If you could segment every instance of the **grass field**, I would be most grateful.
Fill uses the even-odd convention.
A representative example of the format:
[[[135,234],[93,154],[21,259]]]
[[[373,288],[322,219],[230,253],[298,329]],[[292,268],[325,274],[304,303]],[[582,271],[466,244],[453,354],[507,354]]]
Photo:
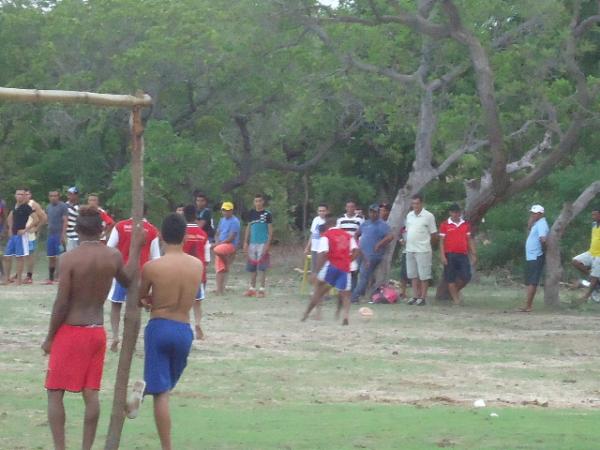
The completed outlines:
[[[591,449],[599,447],[600,365],[598,330],[600,306],[588,305],[576,311],[565,309],[547,310],[540,306],[531,315],[513,313],[523,294],[519,287],[496,286],[488,280],[465,290],[466,308],[451,308],[436,303],[422,308],[399,305],[379,305],[372,320],[361,319],[353,307],[350,327],[342,327],[333,320],[333,304],[326,304],[323,321],[298,322],[307,299],[299,294],[299,278],[287,263],[275,267],[268,298],[259,300],[240,297],[247,280],[242,273],[232,275],[230,293],[223,299],[210,298],[204,303],[206,341],[195,343],[187,368],[172,397],[174,449],[424,449],[447,448],[470,449]],[[39,346],[45,335],[55,288],[33,286],[0,288],[0,372],[0,449],[51,449],[51,439],[47,425],[43,384],[46,363]],[[147,400],[138,419],[126,422],[121,449],[159,449],[152,416],[151,398]],[[103,410],[95,448],[102,448],[110,411],[117,355],[108,353],[101,397]],[[72,394],[66,397],[69,448],[79,448],[83,408],[79,396]],[[140,377],[142,357],[140,336],[132,377]],[[478,397],[486,400],[487,408],[475,409],[471,405]]]

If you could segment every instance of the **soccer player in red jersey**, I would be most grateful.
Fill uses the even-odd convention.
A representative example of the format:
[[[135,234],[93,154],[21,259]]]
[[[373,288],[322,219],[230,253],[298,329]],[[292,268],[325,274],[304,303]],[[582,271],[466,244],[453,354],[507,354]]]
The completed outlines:
[[[204,335],[200,325],[202,316],[201,304],[205,297],[206,287],[206,269],[207,265],[210,261],[210,245],[208,235],[196,222],[196,207],[193,205],[188,205],[183,208],[183,214],[187,224],[186,232],[183,245],[183,251],[188,254],[197,258],[202,262],[204,268],[202,282],[198,289],[196,296],[196,300],[193,305],[193,309],[195,318],[195,324],[196,339],[204,339]]]
[[[316,269],[317,273],[312,275],[315,280],[315,290],[302,320],[306,320],[313,309],[320,304],[324,295],[333,287],[337,289],[339,293],[336,315],[338,319],[343,306],[344,314],[342,325],[348,325],[349,319],[351,284],[351,263],[358,255],[359,251],[356,241],[347,231],[336,227],[336,218],[331,215],[328,215],[324,226],[326,230],[321,236],[319,244],[318,257]]]
[[[110,297],[111,303],[111,326],[112,334],[111,351],[116,352],[120,341],[119,336],[119,328],[122,305],[125,301],[127,297],[127,289],[116,280]],[[128,261],[133,227],[133,219],[131,218],[118,222],[114,227],[107,242],[108,247],[117,248],[121,254],[126,265]],[[146,239],[144,246],[142,248],[140,258],[140,268],[151,259],[156,259],[160,257],[160,242],[158,229],[144,218],[143,220],[143,227],[145,231]],[[147,205],[144,205],[144,217],[147,215]]]

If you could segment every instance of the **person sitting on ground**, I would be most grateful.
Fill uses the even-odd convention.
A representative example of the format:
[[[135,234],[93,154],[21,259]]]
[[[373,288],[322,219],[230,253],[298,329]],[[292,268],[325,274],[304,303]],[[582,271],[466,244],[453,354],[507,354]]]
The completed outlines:
[[[376,269],[383,259],[386,247],[394,238],[389,225],[379,218],[379,205],[373,204],[369,207],[368,220],[364,221],[357,232],[355,237],[360,238],[359,245],[361,256],[359,274],[359,279],[356,288],[352,291],[351,300],[354,303],[358,303],[360,297],[365,295],[369,282]]]
[[[198,286],[201,284],[204,270],[202,262],[197,258],[183,252],[183,243],[187,228],[186,223],[181,215],[174,213],[167,216],[162,223],[161,233],[165,246],[165,255],[159,259],[151,261],[143,267],[139,297],[139,305],[150,311],[150,318],[144,332],[144,372],[145,394],[154,396],[154,415],[162,449],[171,450],[171,420],[169,406],[170,393],[175,387],[187,364],[187,360],[193,341],[193,335],[190,325],[190,311],[197,295]],[[133,397],[127,408],[128,417],[133,418],[137,416],[141,401],[139,397]]]
[[[600,287],[600,206],[597,206],[592,212],[592,218],[591,241],[589,250],[574,257],[572,261],[573,266],[585,276],[590,276],[590,285],[588,290],[579,303],[583,303],[587,301],[595,290]]]
[[[530,216],[528,222],[528,235],[525,246],[526,260],[526,264],[525,283],[527,287],[527,295],[525,305],[518,310],[521,312],[531,312],[534,298],[542,275],[545,262],[545,245],[547,236],[549,232],[549,227],[545,217],[544,218],[545,211],[542,205],[533,205],[530,210]]]
[[[468,284],[471,279],[471,265],[475,265],[476,261],[476,249],[474,240],[471,235],[471,228],[469,222],[462,219],[462,211],[459,205],[455,203],[449,207],[449,219],[441,223],[439,232],[440,242],[440,255],[441,261],[444,267],[444,279],[448,284],[448,289],[454,305],[462,305],[462,301],[460,291]]]
[[[100,412],[99,398],[106,346],[106,335],[103,325],[103,307],[114,277],[124,286],[129,286],[139,262],[139,255],[145,237],[141,230],[136,235],[128,263],[125,267],[120,253],[114,249],[101,245],[99,239],[103,229],[101,216],[95,207],[80,207],[75,227],[81,245],[61,257],[59,285],[50,320],[48,333],[42,345],[43,352],[50,355],[45,386],[48,396],[48,421],[52,434],[55,450],[66,449],[65,436],[65,411],[63,401],[65,391],[82,393],[85,406],[85,414],[82,449],[87,450],[92,449]]]
[[[204,334],[201,327],[202,309],[202,302],[205,298],[206,286],[206,270],[207,266],[210,261],[210,244],[206,233],[196,222],[197,213],[195,205],[188,205],[184,207],[184,217],[187,223],[186,231],[183,248],[185,253],[195,257],[201,261],[204,269],[202,281],[198,288],[193,308],[195,319],[195,324],[196,339],[204,339]]]
[[[324,226],[324,231],[320,240],[317,265],[317,273],[310,276],[314,279],[315,289],[302,321],[306,321],[312,310],[320,305],[323,298],[332,287],[338,289],[338,303],[336,313],[337,320],[343,307],[343,320],[342,325],[349,325],[349,319],[351,284],[351,263],[358,255],[359,251],[355,239],[342,229],[335,227],[336,219],[328,214]]]
[[[265,197],[261,194],[256,194],[254,200],[254,204],[255,208],[250,211],[244,238],[244,245],[243,250],[247,254],[248,258],[246,270],[251,274],[250,286],[244,295],[250,297],[265,298],[266,272],[270,266],[270,248],[273,236],[273,218],[271,212],[265,209]],[[260,272],[260,288],[256,291],[257,272]]]
[[[216,237],[216,241],[213,248],[216,258],[215,264],[216,274],[216,283],[217,287],[215,295],[223,295],[225,291],[226,277],[235,258],[235,254],[240,240],[240,230],[241,228],[239,219],[234,214],[234,206],[232,202],[223,202],[221,210],[223,216],[219,222]]]

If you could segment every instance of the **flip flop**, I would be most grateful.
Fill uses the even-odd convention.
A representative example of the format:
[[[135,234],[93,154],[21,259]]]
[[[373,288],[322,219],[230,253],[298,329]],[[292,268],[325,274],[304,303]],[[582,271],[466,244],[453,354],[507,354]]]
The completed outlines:
[[[130,419],[134,419],[138,416],[139,412],[143,399],[144,392],[146,387],[146,383],[142,380],[137,380],[133,385],[131,395],[127,403],[127,417]]]
[[[525,313],[531,313],[532,311],[532,309],[524,308],[520,308],[516,311],[518,312]]]

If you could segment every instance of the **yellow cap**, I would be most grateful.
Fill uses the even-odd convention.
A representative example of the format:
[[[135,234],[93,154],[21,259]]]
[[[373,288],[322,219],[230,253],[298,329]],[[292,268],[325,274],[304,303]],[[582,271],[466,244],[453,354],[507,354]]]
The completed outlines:
[[[221,209],[229,211],[234,209],[234,206],[232,202],[223,202],[222,205]]]

